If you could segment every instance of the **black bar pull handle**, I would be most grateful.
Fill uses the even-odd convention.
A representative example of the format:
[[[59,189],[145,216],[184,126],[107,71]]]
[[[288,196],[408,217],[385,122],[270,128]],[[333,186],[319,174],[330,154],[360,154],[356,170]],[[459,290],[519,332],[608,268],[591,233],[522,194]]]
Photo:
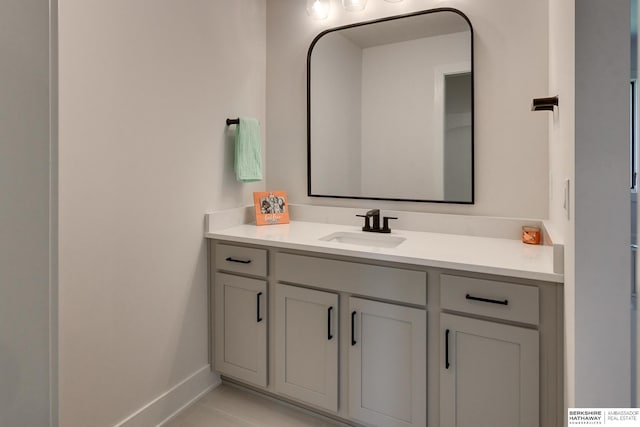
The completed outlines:
[[[503,300],[497,300],[478,297],[472,296],[470,294],[466,294],[466,299],[476,301],[485,302],[495,304],[504,305],[508,305],[508,301],[507,299]]]
[[[251,259],[240,259],[231,257],[227,257],[226,260],[228,262],[232,262],[245,264],[249,264],[252,262]]]
[[[355,323],[356,311],[353,311],[351,314],[351,345],[353,346],[357,344],[356,340],[355,339]]]
[[[332,340],[333,338],[333,336],[331,332],[331,320],[333,308],[333,306],[331,306],[328,308],[327,319],[327,338],[328,340]]]
[[[449,358],[449,340],[450,330],[446,328],[445,335],[445,369],[449,370],[450,365]]]
[[[264,319],[261,317],[260,310],[260,301],[262,294],[262,292],[259,292],[258,291],[256,301],[257,299],[256,313],[257,321],[258,323],[262,321]]]

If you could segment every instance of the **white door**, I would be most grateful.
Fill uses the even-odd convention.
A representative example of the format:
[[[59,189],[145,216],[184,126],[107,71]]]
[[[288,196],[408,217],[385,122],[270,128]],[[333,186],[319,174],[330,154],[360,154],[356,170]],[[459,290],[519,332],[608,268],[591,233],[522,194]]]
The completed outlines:
[[[440,316],[442,335],[441,339],[440,398],[440,427],[476,427],[480,426],[503,427],[539,427],[539,333],[535,330],[446,314]]]
[[[275,387],[278,392],[299,400],[334,412],[338,411],[338,295],[336,294],[281,284],[275,286],[275,354],[276,360]]]
[[[257,385],[266,387],[267,383],[267,285],[265,281],[221,273],[215,273],[215,337],[214,341],[215,363],[216,370],[223,374]]]
[[[348,349],[349,361],[349,417],[371,425],[388,427],[425,426],[427,414],[426,401],[426,370],[427,366],[426,351],[427,334],[426,329],[426,311],[397,305],[372,301],[349,297],[350,333]]]

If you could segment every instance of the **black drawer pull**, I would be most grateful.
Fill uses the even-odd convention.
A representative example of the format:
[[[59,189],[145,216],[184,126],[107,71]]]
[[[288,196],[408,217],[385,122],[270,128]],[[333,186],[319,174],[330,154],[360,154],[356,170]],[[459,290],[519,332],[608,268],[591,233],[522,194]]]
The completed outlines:
[[[357,344],[356,340],[355,339],[355,323],[356,311],[353,311],[351,314],[351,345],[353,346]]]
[[[333,335],[331,333],[331,316],[333,308],[333,306],[331,306],[328,308],[327,321],[327,338],[328,340],[332,340],[333,339]]]
[[[225,261],[232,262],[246,264],[250,264],[252,261],[249,259],[239,259],[231,257],[227,257]]]
[[[257,321],[258,323],[262,321],[264,319],[261,317],[260,310],[260,298],[262,294],[262,292],[258,292],[257,295],[257,306],[256,311]]]
[[[450,330],[446,328],[445,335],[445,369],[449,369],[450,365],[449,358],[449,338]]]
[[[494,304],[507,305],[508,305],[508,301],[507,299],[503,300],[485,299],[487,298],[476,297],[466,294],[466,299],[471,300],[490,303]]]

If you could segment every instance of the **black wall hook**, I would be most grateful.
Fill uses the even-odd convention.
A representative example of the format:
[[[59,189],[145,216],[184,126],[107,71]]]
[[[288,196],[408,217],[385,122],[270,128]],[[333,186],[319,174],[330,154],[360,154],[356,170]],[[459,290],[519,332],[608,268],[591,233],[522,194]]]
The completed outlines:
[[[558,96],[552,96],[554,97],[538,98],[534,98],[532,102],[531,111],[553,111],[555,106],[558,106],[559,104]]]
[[[226,125],[228,126],[234,124],[239,124],[239,118],[233,119],[226,118]]]

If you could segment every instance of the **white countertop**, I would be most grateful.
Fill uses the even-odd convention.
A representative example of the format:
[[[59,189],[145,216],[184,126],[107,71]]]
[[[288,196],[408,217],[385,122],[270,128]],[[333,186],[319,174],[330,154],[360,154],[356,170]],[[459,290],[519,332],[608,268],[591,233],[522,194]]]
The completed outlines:
[[[395,248],[382,248],[318,240],[323,237],[336,232],[352,232],[363,233],[359,227],[322,223],[291,221],[290,224],[259,226],[248,224],[217,230],[206,231],[205,237],[209,238],[289,249],[315,252],[433,267],[475,272],[560,283],[564,280],[563,275],[553,272],[553,246],[527,245],[518,240],[402,230],[393,230],[391,234],[404,237],[407,239]]]

